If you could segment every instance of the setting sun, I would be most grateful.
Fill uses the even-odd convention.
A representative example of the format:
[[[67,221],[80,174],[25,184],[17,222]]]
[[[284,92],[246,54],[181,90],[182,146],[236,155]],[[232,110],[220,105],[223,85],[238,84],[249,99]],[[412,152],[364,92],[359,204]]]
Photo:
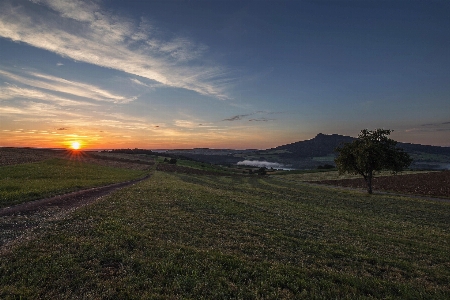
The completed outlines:
[[[71,143],[71,147],[73,150],[77,150],[80,149],[80,145],[81,146],[79,142],[73,142]]]

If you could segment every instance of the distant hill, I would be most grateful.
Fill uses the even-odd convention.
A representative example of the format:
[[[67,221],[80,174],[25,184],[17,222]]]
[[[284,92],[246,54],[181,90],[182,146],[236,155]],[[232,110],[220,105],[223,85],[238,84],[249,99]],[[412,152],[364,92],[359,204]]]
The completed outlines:
[[[270,150],[282,150],[287,151],[281,156],[288,157],[304,158],[311,157],[316,157],[329,155],[334,153],[335,149],[340,145],[344,143],[352,142],[354,138],[337,134],[327,135],[320,133],[312,139],[303,141],[296,142],[285,145],[279,146]]]
[[[314,169],[327,165],[334,165],[335,149],[342,144],[351,142],[356,138],[335,134],[328,135],[320,133],[317,136],[309,140],[301,141],[265,150],[241,150],[219,149],[209,149],[203,148],[167,151],[164,155],[177,158],[182,157],[202,162],[223,165],[235,165],[239,162],[247,160],[264,163],[271,162],[280,164],[288,168],[299,169]],[[397,146],[403,148],[413,159],[412,169],[450,169],[450,147],[444,147],[405,143],[398,143]]]
[[[294,157],[301,158],[327,156],[325,155],[335,154],[335,149],[342,144],[352,142],[355,138],[348,136],[334,134],[328,135],[320,133],[317,136],[310,140],[300,141],[270,149],[270,151],[274,151],[281,150],[285,151],[285,157]],[[450,156],[450,147],[445,147],[426,145],[406,143],[402,143],[398,142],[397,147],[402,148],[410,154],[426,153],[427,154]]]
[[[328,135],[320,133],[312,139],[293,143],[258,152],[262,155],[276,152],[280,160],[291,161],[293,165],[301,168],[305,165],[305,161],[315,158],[316,164],[318,164],[317,161],[324,163],[324,158],[318,160],[317,158],[328,156],[329,162],[333,164],[333,156],[336,155],[335,150],[337,147],[345,143],[351,142],[356,138],[336,134]],[[398,142],[396,147],[403,148],[413,159],[412,168],[437,169],[446,169],[450,168],[450,147],[445,147],[405,143]],[[299,161],[303,162],[299,166]]]

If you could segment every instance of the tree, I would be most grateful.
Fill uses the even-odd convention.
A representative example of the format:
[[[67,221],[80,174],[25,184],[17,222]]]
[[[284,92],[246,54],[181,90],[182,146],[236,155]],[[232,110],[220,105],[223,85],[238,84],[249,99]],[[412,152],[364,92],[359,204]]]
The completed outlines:
[[[397,142],[387,137],[393,130],[376,129],[372,131],[365,129],[360,132],[357,139],[350,143],[346,143],[341,147],[335,148],[339,154],[335,161],[340,174],[346,173],[362,175],[367,185],[368,194],[372,194],[372,180],[375,173],[384,170],[389,170],[394,174],[401,171],[406,168],[411,164],[412,160],[408,154],[402,149],[396,147]]]
[[[266,175],[267,173],[266,168],[264,167],[262,167],[258,169],[257,173],[260,175]]]

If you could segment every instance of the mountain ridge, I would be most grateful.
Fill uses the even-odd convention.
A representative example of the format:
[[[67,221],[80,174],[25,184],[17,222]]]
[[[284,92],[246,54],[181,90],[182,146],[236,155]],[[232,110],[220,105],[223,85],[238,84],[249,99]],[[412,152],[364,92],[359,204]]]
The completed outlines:
[[[304,158],[308,157],[327,156],[325,155],[335,154],[335,149],[342,144],[351,142],[357,138],[336,134],[326,135],[328,134],[319,133],[313,138],[309,140],[300,141],[279,146],[274,148],[268,149],[270,151],[288,151],[282,156],[287,157],[300,157]],[[396,146],[403,149],[410,154],[421,152],[438,155],[443,155],[450,156],[450,147],[435,146],[409,143],[398,142]]]
[[[300,141],[264,150],[231,150],[202,148],[179,150],[173,150],[165,152],[166,155],[176,155],[202,162],[223,165],[235,165],[239,162],[248,161],[265,163],[269,162],[278,163],[289,168],[296,169],[314,169],[324,165],[334,165],[334,159],[337,154],[334,150],[344,143],[351,142],[357,138],[336,134],[329,135],[320,133],[313,138],[309,140]],[[418,169],[430,169],[434,170],[443,169],[450,169],[450,147],[446,147],[406,143],[397,142],[397,147],[402,148],[414,159],[411,168]]]

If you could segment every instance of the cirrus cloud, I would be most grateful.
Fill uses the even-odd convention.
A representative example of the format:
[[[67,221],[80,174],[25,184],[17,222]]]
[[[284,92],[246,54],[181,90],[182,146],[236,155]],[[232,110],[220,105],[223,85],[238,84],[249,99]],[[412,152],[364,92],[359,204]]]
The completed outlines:
[[[138,24],[126,18],[121,17],[103,9],[100,1],[54,0],[33,0],[32,2],[21,0],[0,3],[0,36],[14,41],[23,42],[35,47],[47,50],[62,56],[103,67],[115,69],[156,81],[167,86],[191,90],[203,95],[212,96],[221,99],[228,98],[225,91],[229,81],[225,78],[230,74],[224,68],[213,66],[206,66],[200,60],[208,50],[207,46],[193,42],[187,38],[167,35],[162,39],[160,34],[161,30],[156,30],[143,17]]]

